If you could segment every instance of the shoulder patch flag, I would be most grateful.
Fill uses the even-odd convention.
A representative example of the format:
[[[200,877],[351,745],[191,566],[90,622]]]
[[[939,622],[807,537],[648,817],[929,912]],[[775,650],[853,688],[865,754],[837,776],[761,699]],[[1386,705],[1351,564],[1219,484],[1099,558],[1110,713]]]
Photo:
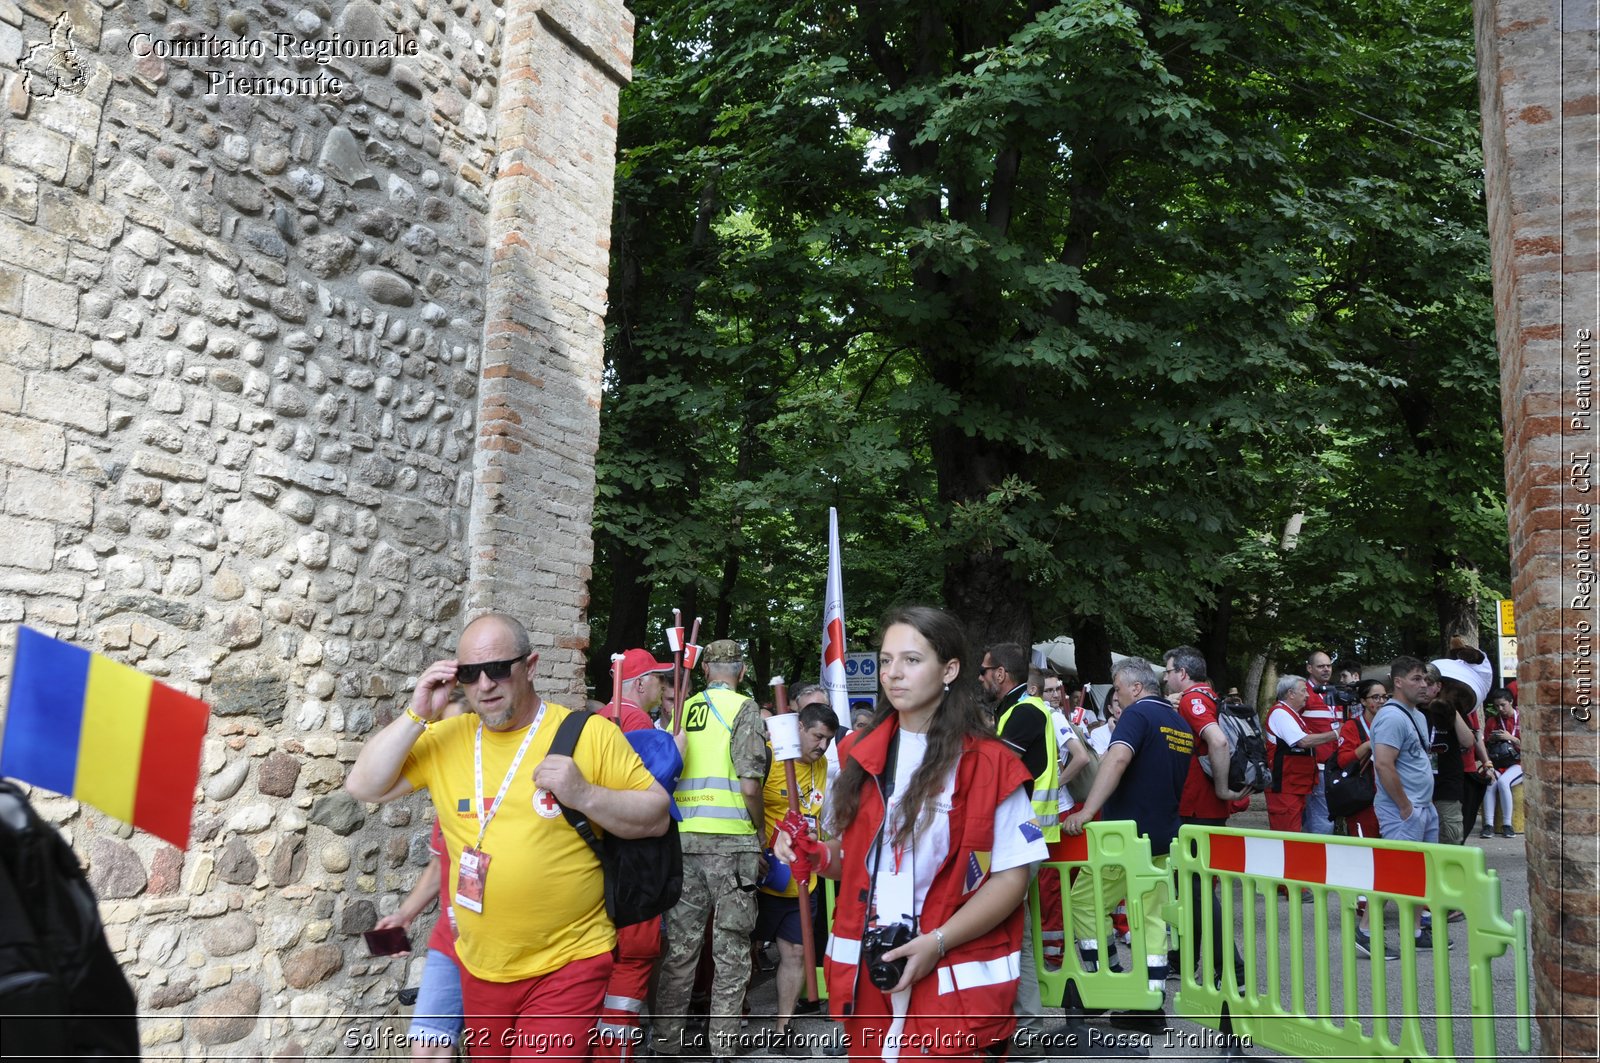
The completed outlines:
[[[969,893],[976,889],[986,878],[991,860],[991,854],[987,851],[981,852],[975,851],[969,855],[964,882],[964,893]]]
[[[1019,828],[1025,840],[1029,842],[1041,841],[1044,837],[1042,831],[1035,821],[1029,820],[1020,824]]]

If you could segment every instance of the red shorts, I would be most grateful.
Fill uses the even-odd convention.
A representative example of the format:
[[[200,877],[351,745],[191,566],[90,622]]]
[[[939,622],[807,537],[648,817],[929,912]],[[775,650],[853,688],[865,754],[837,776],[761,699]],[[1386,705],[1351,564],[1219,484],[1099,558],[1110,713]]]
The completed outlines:
[[[549,974],[514,982],[489,982],[476,977],[463,966],[461,974],[465,1020],[460,1042],[474,1060],[544,1059],[563,1060],[588,1060],[592,1054],[595,1028],[614,961],[610,953],[572,962]]]

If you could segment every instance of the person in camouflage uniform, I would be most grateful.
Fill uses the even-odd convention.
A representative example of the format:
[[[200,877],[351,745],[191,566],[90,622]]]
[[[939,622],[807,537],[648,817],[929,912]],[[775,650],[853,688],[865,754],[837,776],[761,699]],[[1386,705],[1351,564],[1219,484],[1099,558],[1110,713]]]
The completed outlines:
[[[660,964],[656,1005],[656,1054],[684,1054],[685,1013],[708,922],[714,973],[710,1007],[710,1048],[717,1055],[735,1055],[741,1023],[742,1004],[751,969],[749,939],[757,918],[756,884],[763,874],[762,840],[757,827],[764,819],[762,790],[770,761],[762,718],[757,704],[734,689],[746,673],[742,654],[734,640],[710,642],[701,658],[708,689],[687,700],[683,708],[684,734],[679,738],[685,765],[675,796],[682,816],[683,886],[679,902],[664,917],[664,955]]]

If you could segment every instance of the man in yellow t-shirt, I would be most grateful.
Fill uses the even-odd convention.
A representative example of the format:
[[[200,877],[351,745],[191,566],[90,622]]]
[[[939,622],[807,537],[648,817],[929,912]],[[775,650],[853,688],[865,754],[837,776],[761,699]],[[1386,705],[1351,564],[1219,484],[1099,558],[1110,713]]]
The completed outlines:
[[[362,801],[388,802],[420,788],[429,790],[449,852],[467,1025],[462,1037],[475,1059],[534,1054],[586,1056],[611,967],[616,934],[604,910],[604,875],[595,854],[564,818],[562,805],[581,811],[594,826],[621,837],[652,837],[667,830],[669,800],[620,731],[608,719],[589,720],[572,758],[546,755],[568,709],[542,700],[533,689],[532,675],[537,659],[523,624],[503,614],[488,614],[471,622],[460,636],[457,659],[435,662],[422,672],[407,712],[366,741],[346,781],[346,790]],[[457,682],[463,687],[470,712],[451,720],[439,719]]]
[[[778,1000],[775,1031],[779,1036],[787,1034],[804,977],[803,941],[800,928],[798,885],[791,878],[780,891],[763,884],[758,895],[758,917],[753,937],[757,942],[776,941],[780,952],[776,979]],[[837,717],[826,703],[807,705],[799,711],[801,755],[794,763],[799,808],[816,836],[825,799],[827,773],[826,752],[839,727]],[[770,848],[777,824],[790,810],[785,762],[773,759],[763,790],[766,844]],[[819,910],[816,876],[808,882],[813,920]]]

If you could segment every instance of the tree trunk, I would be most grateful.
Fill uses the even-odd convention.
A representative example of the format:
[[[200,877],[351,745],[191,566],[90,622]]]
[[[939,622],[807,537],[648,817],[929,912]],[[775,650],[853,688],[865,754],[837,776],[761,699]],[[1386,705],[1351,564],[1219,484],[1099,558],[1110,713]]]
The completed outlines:
[[[1459,637],[1472,646],[1479,645],[1478,601],[1474,598],[1461,596],[1449,589],[1447,577],[1453,566],[1452,559],[1439,551],[1434,552],[1434,601],[1440,634],[1440,653],[1447,653],[1453,639]]]
[[[1217,604],[1202,620],[1197,646],[1206,660],[1210,683],[1219,694],[1225,693],[1232,681],[1231,669],[1227,657],[1227,653],[1233,608],[1233,588],[1224,586],[1218,589]]]
[[[1269,665],[1269,659],[1276,651],[1277,643],[1274,639],[1265,649],[1252,658],[1247,674],[1246,683],[1240,694],[1247,704],[1254,705],[1259,709],[1267,707],[1262,704],[1262,697],[1270,695],[1271,691],[1263,691],[1262,686],[1264,677],[1274,687],[1276,682],[1276,667]],[[1295,548],[1304,522],[1304,512],[1296,512],[1289,517],[1280,541],[1280,551],[1287,552]],[[1272,597],[1265,605],[1264,614],[1269,623],[1276,618],[1278,602]]]
[[[1070,627],[1074,643],[1079,682],[1109,684],[1112,678],[1112,649],[1108,630],[1101,616],[1074,618]]]

